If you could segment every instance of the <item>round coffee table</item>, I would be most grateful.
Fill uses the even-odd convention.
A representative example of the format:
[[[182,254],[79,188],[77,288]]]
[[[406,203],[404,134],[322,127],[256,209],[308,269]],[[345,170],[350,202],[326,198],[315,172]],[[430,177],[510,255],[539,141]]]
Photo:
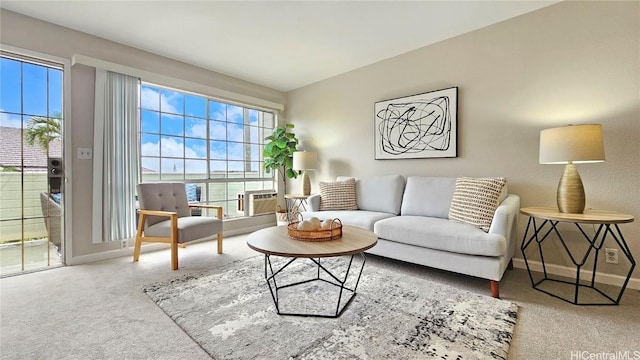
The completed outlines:
[[[249,235],[247,239],[247,245],[252,249],[265,255],[264,265],[265,277],[275,305],[276,312],[281,315],[327,317],[334,318],[339,317],[353,299],[366,261],[364,251],[371,248],[377,244],[377,236],[368,230],[351,226],[343,226],[341,239],[327,241],[311,242],[295,240],[288,237],[286,226],[278,226],[259,230]],[[303,285],[315,281],[320,281],[330,284],[339,288],[338,298],[335,313],[324,314],[320,313],[300,313],[284,312],[280,310],[279,290],[286,288]],[[284,284],[279,283],[278,276],[297,259],[310,259],[317,267],[316,277]],[[343,279],[333,273],[321,262],[321,258],[339,257],[350,255]],[[357,274],[357,279],[353,287],[346,286],[356,254],[362,258],[362,263]],[[288,257],[292,258],[276,270],[273,265],[270,256]],[[344,303],[342,299],[344,292],[350,293],[350,297]]]

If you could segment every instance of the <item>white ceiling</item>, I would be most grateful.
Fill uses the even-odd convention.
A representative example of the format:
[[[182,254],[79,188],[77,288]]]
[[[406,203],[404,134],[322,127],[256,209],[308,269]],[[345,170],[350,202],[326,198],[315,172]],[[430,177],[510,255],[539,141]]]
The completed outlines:
[[[291,90],[449,38],[553,4],[558,1],[294,1],[13,1],[1,0],[0,7],[29,16],[134,47],[248,81],[283,91]]]

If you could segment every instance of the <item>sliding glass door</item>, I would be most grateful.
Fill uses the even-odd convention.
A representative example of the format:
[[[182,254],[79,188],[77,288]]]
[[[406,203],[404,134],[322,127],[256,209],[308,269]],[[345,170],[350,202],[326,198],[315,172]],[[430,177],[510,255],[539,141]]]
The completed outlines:
[[[0,61],[0,276],[8,275],[62,265],[64,261],[64,206],[63,121],[63,65],[2,51]]]

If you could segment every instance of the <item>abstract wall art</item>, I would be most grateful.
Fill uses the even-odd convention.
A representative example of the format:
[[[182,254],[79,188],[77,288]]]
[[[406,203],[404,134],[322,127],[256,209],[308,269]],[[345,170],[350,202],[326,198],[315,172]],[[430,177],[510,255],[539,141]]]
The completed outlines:
[[[375,160],[391,159],[430,158],[457,157],[457,87],[444,89],[395,99],[375,102],[374,107]]]

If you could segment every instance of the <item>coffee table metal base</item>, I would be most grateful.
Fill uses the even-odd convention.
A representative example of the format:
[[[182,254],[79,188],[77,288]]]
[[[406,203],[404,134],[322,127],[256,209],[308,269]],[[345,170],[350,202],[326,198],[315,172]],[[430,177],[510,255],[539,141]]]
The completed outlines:
[[[366,261],[366,257],[364,253],[350,255],[348,266],[343,279],[339,278],[328,269],[321,263],[321,258],[302,258],[294,257],[279,268],[274,270],[269,254],[265,254],[264,267],[265,265],[265,276],[276,310],[277,314],[281,315],[314,317],[333,318],[339,317],[349,305],[355,297],[358,284]],[[279,291],[285,288],[295,287],[315,281],[320,281],[330,284],[339,288],[339,290],[335,313],[324,314],[310,313],[298,313],[284,312],[280,310],[280,302]],[[281,274],[286,268],[298,259],[308,259],[317,265],[317,275],[309,279],[294,282],[281,285],[275,277]],[[358,255],[362,257],[362,264],[358,273],[356,282],[353,288],[345,286],[354,265],[354,257]],[[327,274],[331,279],[323,279],[320,274]],[[348,295],[348,300],[341,305],[342,299]]]

